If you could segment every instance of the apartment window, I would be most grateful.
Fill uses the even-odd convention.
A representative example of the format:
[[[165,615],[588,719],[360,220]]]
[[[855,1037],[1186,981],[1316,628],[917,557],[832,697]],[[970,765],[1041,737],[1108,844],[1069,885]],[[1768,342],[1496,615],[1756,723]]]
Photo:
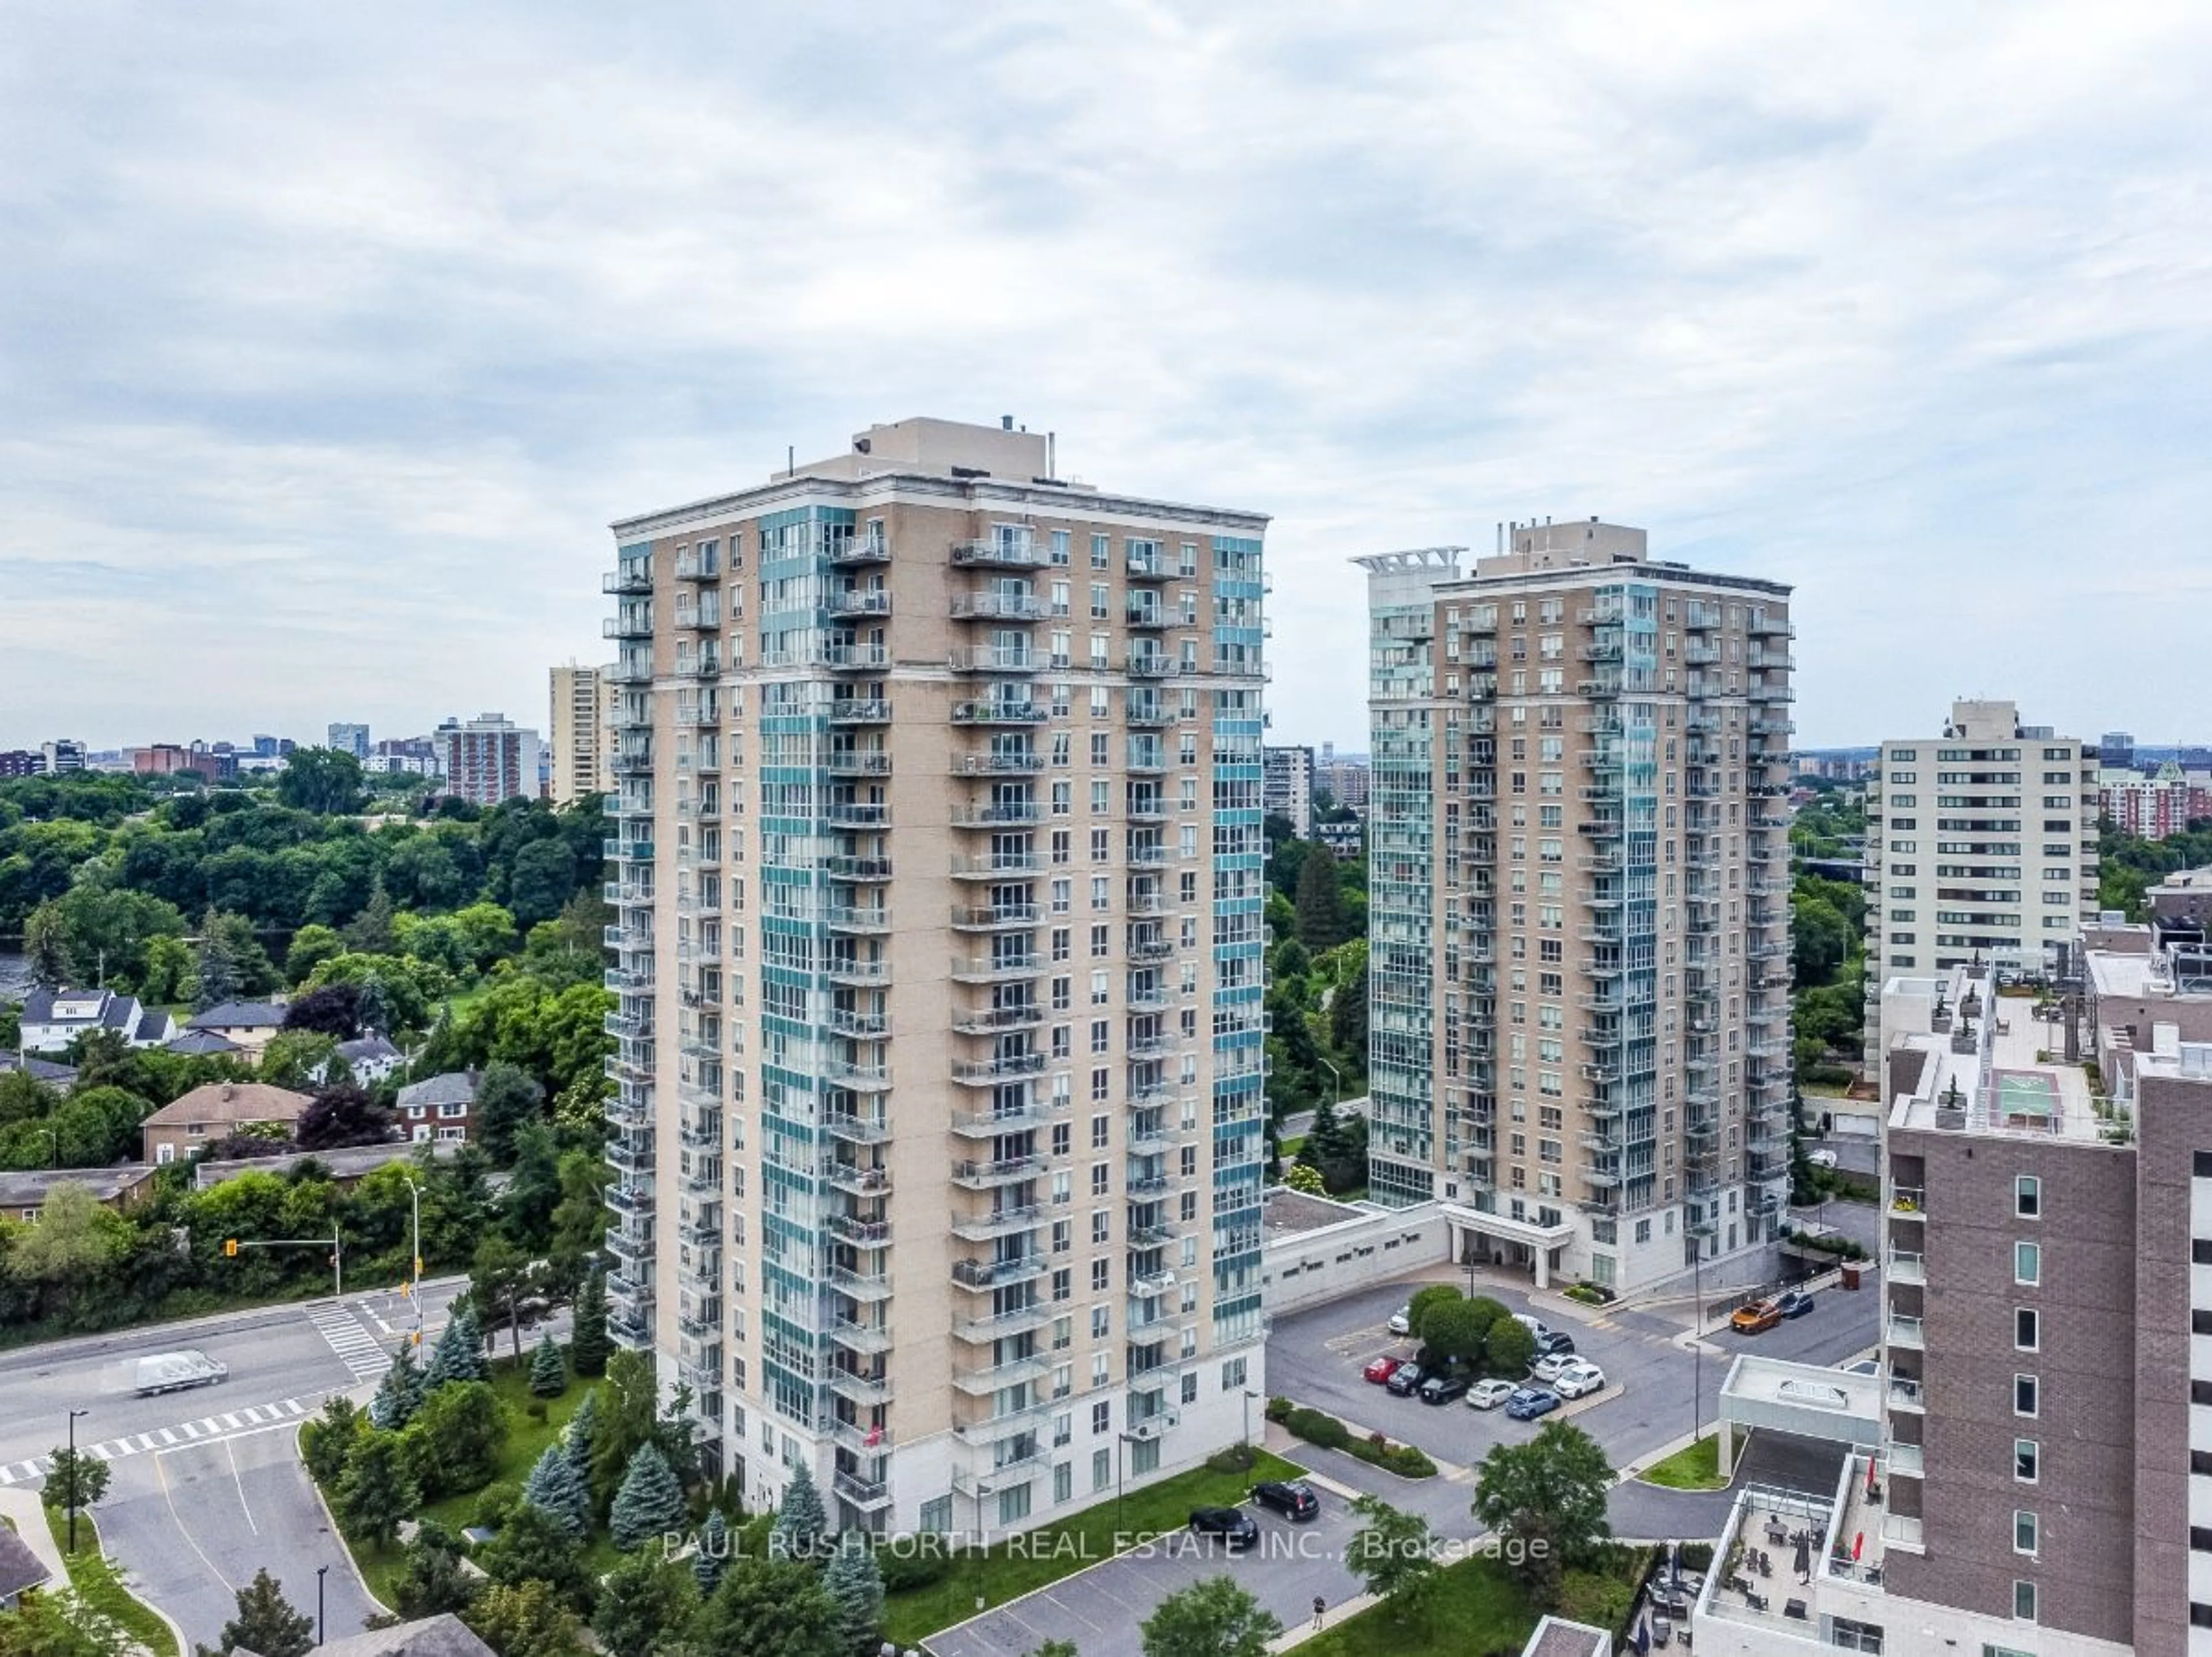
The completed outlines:
[[[2212,1552],[2212,1527],[2191,1526],[2190,1529],[2190,1548],[2191,1551]],[[2204,1625],[2212,1626],[2212,1623]]]
[[[2037,1618],[2037,1587],[2033,1581],[2017,1579],[2013,1585],[2013,1614],[2017,1619],[2032,1622]]]
[[[999,1490],[999,1522],[1001,1527],[1014,1525],[1029,1516],[1030,1510],[1030,1484],[1024,1484]]]
[[[2039,1540],[2039,1523],[2037,1513],[2027,1510],[2015,1510],[2013,1516],[2014,1549],[2015,1552],[2033,1557],[2038,1553]]]
[[[1105,570],[1110,567],[1109,537],[1103,534],[1093,534],[1091,538],[1091,568],[1097,570]]]
[[[943,1534],[951,1533],[952,1526],[952,1496],[949,1494],[923,1502],[921,1507],[918,1528],[923,1534]]]
[[[2039,1350],[2039,1314],[2036,1308],[2015,1308],[2015,1326],[2014,1338],[2016,1350],[2033,1351]]]
[[[1072,1271],[1067,1268],[1059,1268],[1053,1272],[1051,1279],[1052,1290],[1052,1298],[1056,1303],[1072,1300]]]
[[[2015,1178],[2015,1213],[2018,1217],[2033,1219],[2039,1217],[2041,1193],[2039,1177],[2022,1174]]]
[[[2027,1241],[2016,1241],[2014,1246],[2015,1282],[2020,1284],[2032,1286],[2040,1284],[2040,1244]]]
[[[1113,1454],[1109,1449],[1102,1448],[1093,1452],[1091,1466],[1092,1489],[1095,1494],[1108,1488],[1114,1483]],[[948,1497],[943,1499],[949,1504],[950,1501]]]
[[[2032,1418],[2039,1415],[2039,1385],[2036,1375],[2016,1373],[2014,1379],[2014,1406],[2015,1416]]]
[[[2038,1482],[2039,1468],[2039,1445],[2035,1440],[2016,1439],[2014,1445],[2014,1477],[2017,1482],[2032,1484]]]
[[[1093,1150],[1103,1150],[1109,1148],[1111,1116],[1102,1114],[1091,1118],[1091,1145]],[[1064,1155],[1066,1147],[1062,1144],[1059,1148]]]
[[[2212,1239],[2192,1239],[2191,1247],[2192,1263],[2197,1265],[2212,1265]]]
[[[1056,566],[1067,566],[1071,561],[1071,533],[1066,530],[1054,530],[1050,532],[1050,562]]]
[[[1106,1339],[1110,1335],[1110,1312],[1108,1307],[1101,1305],[1091,1308],[1091,1334],[1094,1340]]]
[[[1054,1499],[1056,1503],[1063,1503],[1073,1498],[1073,1463],[1059,1462],[1054,1467]],[[1065,1442],[1064,1439],[1055,1442]]]

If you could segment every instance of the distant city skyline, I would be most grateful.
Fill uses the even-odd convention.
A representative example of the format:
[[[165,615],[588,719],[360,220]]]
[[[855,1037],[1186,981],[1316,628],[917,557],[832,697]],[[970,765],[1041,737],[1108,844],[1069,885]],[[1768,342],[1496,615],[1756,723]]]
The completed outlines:
[[[744,488],[868,422],[923,411],[1061,433],[1058,470],[1159,497],[1219,499],[1271,516],[1273,740],[1358,745],[1365,720],[1358,555],[1451,542],[1487,552],[1498,519],[1595,515],[1648,528],[1656,556],[1794,586],[1801,744],[1836,746],[1918,727],[1959,696],[2008,696],[2066,730],[2153,733],[2212,693],[2212,659],[2161,638],[2212,598],[2212,564],[2192,544],[2211,505],[2208,230],[2197,203],[2212,14],[2125,5],[2089,18],[2038,9],[1403,8],[1353,15],[1233,3],[1214,8],[844,15],[513,7],[408,15],[211,9],[33,8],[12,17],[1,195],[15,232],[0,301],[0,743],[74,733],[99,746],[273,724],[303,737],[340,718],[412,731],[447,710],[539,709],[550,663],[598,659],[605,525],[647,504]]]

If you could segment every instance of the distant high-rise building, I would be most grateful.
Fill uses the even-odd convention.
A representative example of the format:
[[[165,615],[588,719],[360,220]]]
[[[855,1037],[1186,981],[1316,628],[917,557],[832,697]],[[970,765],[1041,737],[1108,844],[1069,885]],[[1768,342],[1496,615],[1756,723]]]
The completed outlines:
[[[16,779],[40,774],[44,768],[43,756],[36,751],[26,750],[0,750],[0,780]]]
[[[756,1509],[773,1506],[792,1467],[810,1467],[841,1527],[934,1533],[1024,1529],[1235,1442],[1264,1380],[1261,1217],[1264,1120],[1261,517],[1057,483],[1043,435],[916,419],[860,434],[849,452],[737,492],[617,524],[617,729],[614,1138],[612,1326],[693,1389],[713,1461]]]
[[[486,713],[465,723],[452,717],[440,724],[433,739],[437,747],[446,792],[476,804],[490,805],[517,797],[538,797],[540,738],[534,730],[518,726],[500,713]]]
[[[1265,808],[1267,814],[1290,821],[1294,834],[1300,839],[1312,838],[1314,821],[1313,792],[1315,776],[1315,756],[1310,746],[1268,746],[1265,750]]]
[[[550,671],[550,798],[563,805],[592,792],[607,793],[615,790],[611,736],[618,689],[598,669],[572,664],[554,666]]]
[[[42,770],[46,774],[57,774],[81,771],[86,768],[87,751],[84,743],[70,739],[55,739],[41,744]]]
[[[2100,778],[2097,794],[2099,813],[2124,832],[2156,841],[2185,830],[2191,822],[2212,816],[2212,788],[2190,780],[2175,762],[2166,762],[2149,778],[2133,773],[2106,773]]]
[[[281,738],[273,735],[256,733],[252,739],[252,753],[255,758],[266,759],[277,757],[282,750]]]
[[[331,750],[350,754],[364,762],[370,757],[372,747],[370,728],[367,724],[332,723],[328,727],[327,745]]]
[[[2130,733],[2124,731],[2107,731],[2101,736],[2098,747],[2098,754],[2104,766],[2117,768],[2130,768],[2135,763],[2135,739]]]
[[[1460,1253],[1630,1292],[1775,1236],[1789,1183],[1790,955],[1787,823],[1792,659],[1788,586],[1650,560],[1644,531],[1588,521],[1515,528],[1509,549],[1462,574],[1457,547],[1361,558],[1369,575],[1372,792],[1367,819],[1370,880],[1370,1196],[1395,1205],[1441,1198]]]
[[[1900,974],[1923,978],[1980,960],[2009,970],[2041,971],[2051,945],[2066,944],[2079,924],[2098,913],[2098,747],[2022,724],[2012,701],[1955,701],[1941,737],[1884,742],[1879,775],[1868,786],[1866,848],[1867,1070],[1871,1080],[1878,1060],[1876,1006],[1884,980]]]
[[[126,750],[125,758],[130,769],[136,774],[161,775],[173,774],[194,768],[194,757],[191,750],[179,744],[160,743]]]

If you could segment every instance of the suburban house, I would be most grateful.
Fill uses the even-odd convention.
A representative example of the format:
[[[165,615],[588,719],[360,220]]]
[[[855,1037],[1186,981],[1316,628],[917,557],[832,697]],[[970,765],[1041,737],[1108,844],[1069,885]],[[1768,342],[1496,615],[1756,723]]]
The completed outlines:
[[[389,1077],[404,1061],[404,1053],[383,1035],[372,1031],[356,1040],[342,1042],[337,1047],[337,1055],[345,1062],[358,1083],[368,1088]]]
[[[204,1146],[240,1132],[277,1128],[289,1136],[312,1101],[309,1096],[261,1083],[209,1083],[189,1092],[146,1118],[142,1126],[143,1160],[159,1165],[191,1158]]]
[[[85,1187],[100,1204],[118,1210],[135,1204],[150,1193],[154,1168],[142,1163],[88,1168],[41,1169],[0,1173],[0,1218],[29,1223],[38,1221],[50,1193],[59,1186],[71,1183]]]
[[[245,1059],[250,1057],[246,1048],[226,1037],[213,1031],[189,1028],[164,1044],[164,1051],[185,1056],[199,1057],[220,1057]]]
[[[38,1082],[65,1092],[74,1088],[77,1074],[75,1067],[9,1050],[0,1050],[0,1075],[19,1071]]]
[[[465,1140],[474,1137],[472,1128],[474,1106],[481,1077],[477,1071],[448,1072],[401,1088],[396,1102],[408,1139],[417,1143],[430,1140]]]
[[[12,1528],[0,1525],[0,1611],[15,1610],[25,1593],[39,1588],[53,1575],[31,1548]]]
[[[286,1008],[270,1002],[228,1001],[193,1015],[187,1023],[187,1030],[218,1036],[257,1056],[282,1029]]]
[[[77,1036],[100,1029],[117,1031],[134,1047],[161,1046],[174,1033],[173,1022],[166,1011],[145,1009],[136,998],[104,988],[33,988],[25,1000],[21,1018],[21,1047],[27,1053],[63,1052]]]

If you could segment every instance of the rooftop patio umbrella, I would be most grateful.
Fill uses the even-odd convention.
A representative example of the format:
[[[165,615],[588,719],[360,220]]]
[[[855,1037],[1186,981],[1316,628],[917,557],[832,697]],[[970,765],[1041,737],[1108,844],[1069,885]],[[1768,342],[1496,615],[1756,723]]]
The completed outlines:
[[[1796,1574],[1801,1581],[1809,1581],[1810,1564],[1810,1533],[1809,1528],[1800,1531],[1796,1539],[1795,1566]]]

